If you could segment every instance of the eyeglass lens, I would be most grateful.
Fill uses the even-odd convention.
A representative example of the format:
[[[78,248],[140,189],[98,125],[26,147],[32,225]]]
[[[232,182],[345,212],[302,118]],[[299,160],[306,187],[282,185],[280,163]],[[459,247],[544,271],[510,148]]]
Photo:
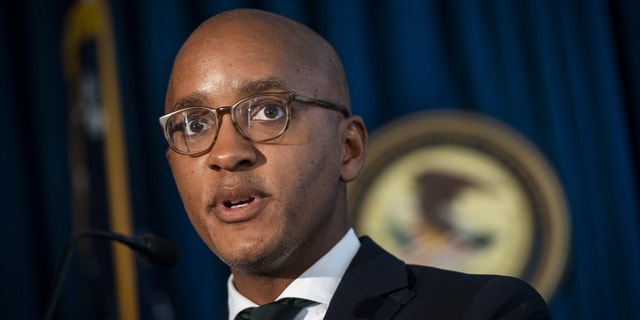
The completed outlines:
[[[231,108],[233,125],[244,137],[253,141],[260,142],[276,138],[287,128],[288,114],[287,101],[285,97],[276,95],[255,96],[241,101]],[[190,107],[176,113],[168,119],[166,126],[169,139],[174,148],[185,153],[197,153],[208,149],[215,141],[221,117],[220,112],[216,110],[204,107]]]

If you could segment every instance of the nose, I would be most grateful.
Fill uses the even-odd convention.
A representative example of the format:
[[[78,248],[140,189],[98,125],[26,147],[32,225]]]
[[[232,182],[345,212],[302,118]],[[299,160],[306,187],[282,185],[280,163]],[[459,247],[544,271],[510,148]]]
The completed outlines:
[[[229,114],[225,114],[221,119],[220,126],[216,140],[209,152],[208,157],[208,165],[211,169],[219,171],[220,170],[235,171],[246,170],[250,168],[256,163],[257,155],[255,148],[252,142],[246,139],[237,131],[233,125],[231,118]]]

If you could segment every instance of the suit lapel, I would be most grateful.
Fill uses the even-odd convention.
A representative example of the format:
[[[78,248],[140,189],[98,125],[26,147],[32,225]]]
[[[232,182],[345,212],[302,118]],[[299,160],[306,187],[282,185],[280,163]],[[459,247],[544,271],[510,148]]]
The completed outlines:
[[[402,306],[414,297],[415,293],[408,289],[408,283],[405,264],[385,251],[366,236],[361,239],[361,246],[342,279],[330,303],[325,319],[392,319]]]

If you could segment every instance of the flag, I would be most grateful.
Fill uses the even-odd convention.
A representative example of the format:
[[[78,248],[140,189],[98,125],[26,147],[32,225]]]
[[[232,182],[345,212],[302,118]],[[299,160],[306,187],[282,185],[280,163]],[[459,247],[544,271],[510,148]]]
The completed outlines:
[[[106,0],[77,1],[68,11],[63,30],[63,63],[69,98],[69,166],[72,184],[73,230],[77,232],[89,229],[106,229],[127,235],[132,233],[131,205],[128,184],[127,160],[123,120],[121,110],[114,39],[110,21],[108,4]],[[138,319],[139,313],[135,264],[132,251],[120,244],[98,240],[80,242],[78,252],[86,285],[82,298],[86,300],[91,318]]]

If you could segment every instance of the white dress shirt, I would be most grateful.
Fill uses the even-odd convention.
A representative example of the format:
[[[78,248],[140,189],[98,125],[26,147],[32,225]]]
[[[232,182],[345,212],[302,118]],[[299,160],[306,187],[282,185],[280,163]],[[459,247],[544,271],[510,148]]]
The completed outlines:
[[[353,229],[350,229],[340,241],[328,252],[320,259],[291,283],[275,301],[285,298],[301,298],[313,301],[315,302],[298,314],[295,320],[319,320],[323,318],[328,308],[331,299],[348,266],[360,247],[360,243]],[[259,306],[238,292],[233,283],[233,274],[228,278],[228,298],[229,320],[233,320],[239,312],[247,308]]]

